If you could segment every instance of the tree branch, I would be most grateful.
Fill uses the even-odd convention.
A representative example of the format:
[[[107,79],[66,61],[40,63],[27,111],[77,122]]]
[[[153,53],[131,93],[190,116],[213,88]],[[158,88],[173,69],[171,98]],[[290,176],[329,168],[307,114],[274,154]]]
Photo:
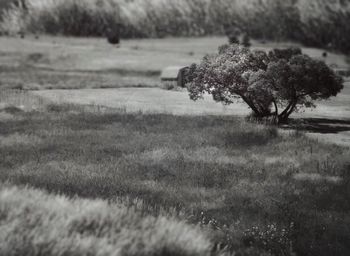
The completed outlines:
[[[275,100],[271,101],[273,102],[275,109],[275,116],[279,116],[278,115],[279,110],[277,104]]]

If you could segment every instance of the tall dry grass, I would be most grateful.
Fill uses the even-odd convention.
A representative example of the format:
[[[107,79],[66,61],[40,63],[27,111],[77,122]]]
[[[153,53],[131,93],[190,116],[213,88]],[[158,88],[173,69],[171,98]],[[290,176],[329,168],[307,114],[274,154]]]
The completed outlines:
[[[51,195],[41,191],[27,188],[20,188],[6,184],[0,183],[0,254],[9,256],[20,255],[34,256],[45,255],[98,255],[102,256],[119,255],[171,255],[175,256],[190,255],[210,255],[211,242],[205,232],[197,227],[186,224],[181,221],[160,216],[156,217],[142,214],[134,208],[128,207],[120,203],[109,204],[108,202],[100,200],[69,199],[63,196]]]
[[[4,11],[3,18],[2,30],[11,33],[24,28],[18,21],[22,21],[25,25],[26,30],[54,34],[61,34],[79,36],[100,36],[105,34],[107,28],[113,28],[118,26],[123,37],[159,37],[169,35],[177,36],[184,35],[200,35],[205,33],[206,9],[210,0],[193,0],[187,1],[177,0],[173,1],[163,0],[136,0],[132,1],[122,0],[90,0],[86,1],[78,0],[50,0],[46,1],[38,0],[28,0],[26,10],[14,6]]]
[[[275,40],[292,40],[299,41],[308,45],[327,47],[348,53],[350,49],[348,42],[350,14],[350,5],[348,1],[336,0],[329,1],[317,0],[251,0],[245,1],[237,0],[120,0],[27,0],[24,8],[13,5],[4,9],[0,26],[2,33],[15,33],[22,30],[34,32],[80,36],[103,36],[107,28],[118,27],[123,38],[145,37],[186,36],[194,36],[230,33],[233,27],[237,28],[243,33],[249,33],[253,38]]]
[[[302,30],[300,39],[304,44],[314,46],[325,47],[338,50],[348,54],[350,53],[350,25],[349,27],[350,19],[350,1],[338,0],[327,1],[319,0],[310,1],[306,0],[299,0],[299,4],[298,7],[300,12],[301,30]]]

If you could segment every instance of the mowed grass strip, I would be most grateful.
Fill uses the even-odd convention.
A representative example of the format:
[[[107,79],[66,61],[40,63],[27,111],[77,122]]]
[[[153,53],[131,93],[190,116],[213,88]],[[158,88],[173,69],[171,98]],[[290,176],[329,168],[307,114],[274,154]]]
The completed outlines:
[[[27,185],[71,197],[77,196],[97,200],[103,199],[113,202],[125,197],[129,198],[128,202],[133,205],[135,200],[142,200],[143,204],[139,208],[145,214],[156,216],[165,214],[212,229],[211,238],[216,249],[224,248],[230,251],[247,250],[252,247],[276,255],[291,255],[295,252],[299,255],[347,255],[349,251],[350,202],[349,198],[349,148],[320,143],[307,138],[298,132],[281,135],[276,128],[245,122],[242,118],[205,116],[197,117],[185,117],[159,114],[93,113],[68,106],[52,105],[42,112],[16,112],[6,113],[6,120],[0,120],[0,179],[18,185]]]

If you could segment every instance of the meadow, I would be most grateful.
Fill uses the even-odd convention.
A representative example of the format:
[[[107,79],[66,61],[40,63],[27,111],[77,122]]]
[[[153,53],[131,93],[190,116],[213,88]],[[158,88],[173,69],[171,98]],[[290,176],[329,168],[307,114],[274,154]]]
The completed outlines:
[[[121,109],[117,110],[68,104],[54,104],[27,93],[13,94],[14,99],[22,96],[22,108],[8,105],[2,108],[0,114],[0,179],[2,183],[0,194],[1,254],[8,255],[25,252],[29,255],[55,255],[59,252],[78,255],[183,255],[270,255],[349,255],[349,159],[350,149],[309,139],[296,130],[281,134],[277,128],[247,122],[242,118],[230,116],[177,116],[166,114],[127,113]]]
[[[169,13],[183,14],[181,33],[174,35],[205,35],[214,31],[202,31],[199,26],[203,13],[196,13],[197,21],[185,19],[188,6],[200,3],[205,0],[188,0],[185,9],[179,9],[186,1],[150,1],[148,6],[145,1],[104,0],[100,1],[70,1],[66,0],[38,1],[31,0],[25,17],[22,9],[12,7],[3,13],[1,27],[5,33],[28,31],[34,33],[22,39],[11,37],[0,37],[0,255],[220,255],[265,256],[278,255],[349,255],[350,251],[350,181],[350,143],[336,143],[336,132],[349,132],[349,80],[339,96],[320,105],[314,112],[300,113],[297,118],[323,118],[310,123],[306,130],[316,130],[316,136],[328,129],[329,143],[306,136],[301,125],[284,130],[245,119],[250,110],[240,104],[224,107],[206,98],[203,102],[192,103],[184,91],[168,91],[160,88],[159,75],[163,67],[198,62],[204,55],[215,51],[219,45],[228,42],[226,37],[143,39],[123,40],[119,48],[109,45],[104,38],[77,38],[41,35],[35,37],[35,33],[55,33],[62,35],[101,36],[105,25],[99,26],[99,17],[105,19],[107,10],[112,13],[108,18],[113,24],[117,9],[141,20],[128,23],[126,31],[135,33],[124,37],[158,37],[172,34],[178,25]],[[304,52],[336,68],[349,69],[348,57],[329,51],[327,57],[322,57],[324,49],[304,47]],[[298,44],[280,42],[274,43],[253,40],[253,48],[264,50]],[[138,34],[137,27],[144,23],[147,35]],[[79,25],[91,22],[97,26],[76,28],[70,24]],[[167,18],[167,31],[153,25],[163,23]],[[141,8],[153,10],[150,15]],[[123,8],[111,8],[123,3]]]
[[[23,39],[15,37],[0,37],[0,87],[32,90],[51,89],[115,88],[128,87],[161,87],[159,76],[163,68],[169,66],[187,66],[193,63],[198,63],[204,55],[216,52],[219,46],[228,42],[226,37],[178,38],[150,39],[134,39],[122,40],[120,47],[115,47],[107,43],[105,38],[85,38],[50,36],[41,36],[37,39],[32,34]],[[348,56],[327,51],[327,58],[321,57],[325,50],[318,48],[304,47],[299,44],[288,42],[260,42],[253,39],[251,48],[267,51],[273,48],[302,47],[303,52],[315,58],[325,61],[328,65],[341,70],[350,70]]]

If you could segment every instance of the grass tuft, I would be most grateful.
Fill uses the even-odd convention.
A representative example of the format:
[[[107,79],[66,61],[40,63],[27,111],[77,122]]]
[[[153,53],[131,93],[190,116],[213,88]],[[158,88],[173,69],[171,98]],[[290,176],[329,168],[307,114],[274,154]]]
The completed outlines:
[[[110,204],[100,200],[69,199],[63,196],[51,195],[35,189],[14,187],[7,184],[1,184],[0,193],[0,255],[26,255],[30,256],[45,255],[156,255],[209,255],[211,243],[207,236],[196,227],[177,220],[160,216],[156,217],[142,215],[132,208],[116,203]]]

